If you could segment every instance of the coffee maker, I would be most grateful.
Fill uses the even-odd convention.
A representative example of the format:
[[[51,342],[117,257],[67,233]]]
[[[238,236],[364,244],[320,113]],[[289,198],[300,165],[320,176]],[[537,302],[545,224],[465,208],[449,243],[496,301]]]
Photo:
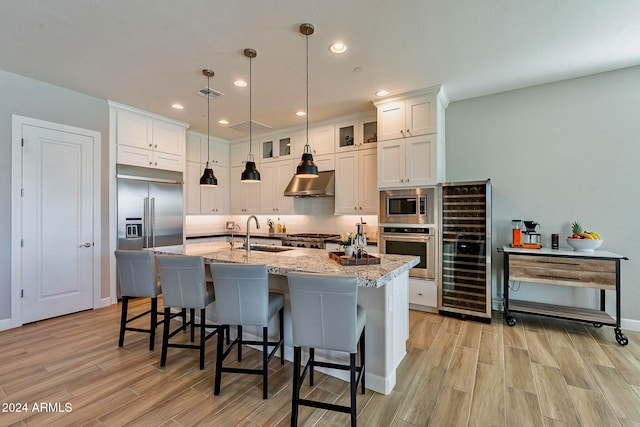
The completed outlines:
[[[512,242],[509,246],[517,248],[541,249],[541,235],[537,231],[539,224],[534,221],[524,221],[517,219],[519,220],[512,220]]]
[[[542,247],[541,242],[541,234],[537,230],[539,227],[539,223],[531,220],[523,221],[525,227],[525,231],[523,232],[522,241],[523,247],[538,249]]]

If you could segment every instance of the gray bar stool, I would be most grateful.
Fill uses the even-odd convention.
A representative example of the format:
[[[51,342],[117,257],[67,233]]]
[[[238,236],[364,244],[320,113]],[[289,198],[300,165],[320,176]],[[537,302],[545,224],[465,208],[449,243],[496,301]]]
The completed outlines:
[[[117,266],[117,273],[120,285],[120,290],[122,301],[122,305],[119,338],[119,348],[124,346],[125,331],[150,333],[149,350],[154,350],[155,332],[158,325],[165,320],[158,322],[157,298],[161,293],[161,287],[152,253],[144,250],[116,250],[115,254]],[[151,299],[150,309],[128,319],[128,304],[131,299],[144,297]],[[127,326],[127,324],[149,314],[150,316],[150,329],[145,329]],[[182,312],[183,321],[186,317],[186,312]]]
[[[156,258],[163,286],[163,300],[166,319],[170,316],[171,308],[190,309],[190,321],[173,331],[170,330],[170,321],[165,321],[163,332],[163,341],[160,367],[165,367],[168,347],[198,349],[200,354],[200,370],[204,369],[205,342],[212,336],[220,331],[219,325],[206,325],[206,307],[215,302],[214,290],[211,284],[206,283],[203,257],[193,256],[156,255]],[[186,326],[190,326],[191,332],[191,342],[194,342],[194,328],[199,327],[200,337],[199,344],[170,343],[169,340]],[[195,317],[195,308],[200,310],[199,322]],[[207,335],[206,328],[214,328]]]
[[[356,395],[359,382],[361,386],[361,393],[365,394],[365,333],[366,311],[357,305],[357,278],[353,276],[341,276],[304,273],[288,273],[288,280],[291,303],[292,330],[294,351],[294,372],[292,402],[291,426],[297,426],[298,412],[299,405],[307,406],[341,412],[350,413],[352,426],[356,426]],[[316,366],[350,371],[350,407],[300,398],[300,388],[309,369],[310,386],[313,386],[313,371]],[[350,353],[350,361],[349,365],[324,362],[315,360],[315,348]],[[309,348],[309,358],[301,375],[302,346]],[[360,366],[356,366],[356,357],[359,342],[360,352]]]
[[[267,267],[263,265],[229,264],[212,263],[210,267],[213,278],[217,302],[217,321],[221,326],[237,325],[237,337],[225,350],[223,344],[223,334],[218,334],[214,395],[220,394],[222,372],[228,372],[263,375],[263,400],[268,398],[268,363],[280,347],[280,354],[281,364],[284,364],[284,294],[269,292]],[[223,361],[237,345],[238,362],[242,359],[242,344],[261,345],[263,358],[262,369],[253,369],[229,367],[223,367]],[[262,340],[243,340],[242,334],[243,326],[262,326]],[[271,343],[268,339],[268,324],[277,312],[279,316],[279,340]],[[273,346],[272,352],[268,351],[268,346]]]

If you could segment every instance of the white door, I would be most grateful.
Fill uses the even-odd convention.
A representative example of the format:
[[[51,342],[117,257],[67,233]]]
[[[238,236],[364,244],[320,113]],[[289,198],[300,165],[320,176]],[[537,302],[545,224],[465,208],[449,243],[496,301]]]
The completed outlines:
[[[22,229],[21,300],[22,324],[70,313],[93,307],[94,271],[93,201],[94,165],[93,155],[94,140],[91,136],[23,124],[22,129],[23,144],[22,153],[23,184]]]

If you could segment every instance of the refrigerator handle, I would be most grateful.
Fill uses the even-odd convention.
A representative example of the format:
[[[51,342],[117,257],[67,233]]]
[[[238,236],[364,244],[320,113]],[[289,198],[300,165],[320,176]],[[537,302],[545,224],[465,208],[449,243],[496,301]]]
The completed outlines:
[[[143,217],[144,239],[144,248],[148,248],[149,246],[150,221],[149,220],[149,198],[145,196],[144,201]]]
[[[151,200],[150,207],[150,213],[151,235],[151,240],[152,246],[154,249],[156,245],[155,232],[155,197],[153,197],[149,200]]]

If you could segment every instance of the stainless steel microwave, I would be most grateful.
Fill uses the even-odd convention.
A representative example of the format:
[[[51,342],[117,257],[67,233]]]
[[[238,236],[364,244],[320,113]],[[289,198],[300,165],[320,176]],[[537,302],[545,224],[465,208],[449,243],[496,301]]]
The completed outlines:
[[[435,188],[431,187],[425,188],[417,188],[397,190],[386,190],[380,191],[380,197],[379,224],[435,224]]]

